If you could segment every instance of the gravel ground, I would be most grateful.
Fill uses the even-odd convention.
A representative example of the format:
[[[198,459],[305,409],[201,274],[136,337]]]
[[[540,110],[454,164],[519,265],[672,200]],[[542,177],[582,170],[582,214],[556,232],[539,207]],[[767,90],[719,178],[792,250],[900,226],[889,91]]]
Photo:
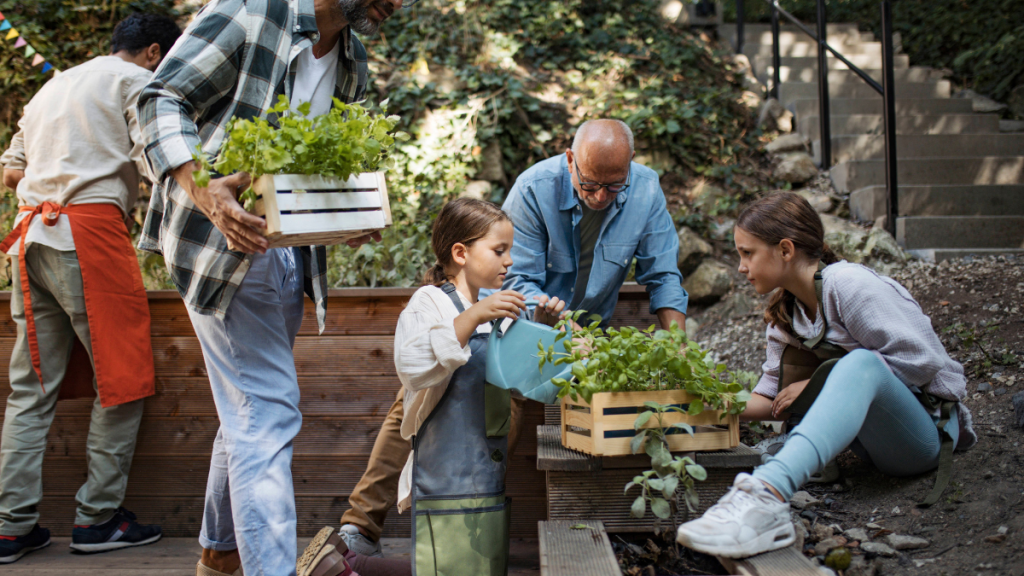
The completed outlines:
[[[1024,258],[992,257],[939,263],[912,261],[891,271],[891,276],[905,286],[922,306],[951,356],[964,365],[968,380],[966,403],[972,411],[980,442],[971,450],[955,455],[953,479],[938,504],[923,510],[914,505],[933,487],[934,473],[905,478],[892,478],[883,475],[848,451],[837,459],[842,477],[831,485],[809,485],[805,491],[821,502],[803,511],[801,523],[809,528],[804,552],[814,557],[813,545],[840,529],[863,528],[874,543],[885,543],[889,534],[918,536],[929,541],[925,548],[896,551],[891,558],[864,550],[863,543],[846,542],[860,568],[847,570],[846,574],[942,575],[953,576],[975,574],[1024,576],[1024,431],[1015,427],[1011,396],[1024,390],[1024,322],[1020,313],[1024,303]],[[691,315],[701,325],[695,337],[718,358],[749,379],[758,377],[764,358],[764,326],[761,308],[763,301],[737,272],[734,291],[715,306]]]

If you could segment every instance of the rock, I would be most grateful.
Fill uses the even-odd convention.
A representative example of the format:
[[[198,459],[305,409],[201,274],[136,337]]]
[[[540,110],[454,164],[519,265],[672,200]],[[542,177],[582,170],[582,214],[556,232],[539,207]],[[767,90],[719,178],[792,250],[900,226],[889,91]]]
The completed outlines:
[[[755,109],[759,107],[762,101],[761,95],[756,92],[748,90],[744,90],[739,98],[738,102],[747,106],[748,108]]]
[[[482,200],[489,200],[492,190],[492,184],[486,180],[474,180],[467,183],[465,189],[460,195],[460,197],[467,197]]]
[[[660,4],[658,11],[659,14],[668,21],[674,23],[685,9],[685,7],[680,0],[663,0]]]
[[[701,180],[691,189],[686,192],[687,199],[699,210],[706,212],[714,211],[720,199],[727,198],[730,194],[725,190],[705,180]]]
[[[864,248],[865,255],[870,259],[878,259],[888,262],[897,262],[902,263],[909,259],[909,255],[899,246],[895,238],[882,226],[875,225],[869,232]]]
[[[1019,392],[1012,397],[1012,403],[1017,427],[1024,428],[1024,392]]]
[[[1005,387],[1001,387],[1001,388],[996,389],[993,394],[998,397],[999,396],[1005,395],[1007,393],[1007,389]]]
[[[807,152],[808,139],[800,133],[783,134],[765,146],[766,153],[775,154],[798,151]]]
[[[999,544],[1005,541],[1008,535],[1004,534],[995,534],[997,535],[988,536],[984,538],[985,541],[990,543]]]
[[[662,174],[665,172],[673,170],[677,165],[675,159],[671,153],[666,150],[658,149],[653,150],[649,148],[643,151],[638,151],[634,160],[640,164],[649,167]]]
[[[714,260],[705,260],[698,267],[684,282],[683,286],[689,296],[689,302],[696,304],[711,304],[717,301],[731,289],[732,279],[728,267]]]
[[[906,535],[891,534],[886,537],[886,543],[892,548],[896,550],[905,550],[925,548],[929,546],[930,542],[923,538]]]
[[[873,523],[867,523],[865,526],[866,528],[874,530],[878,530],[882,529],[882,527],[876,523],[871,522]]]
[[[1016,87],[1011,91],[1007,101],[1010,113],[1019,119],[1024,119],[1024,84]]]
[[[998,102],[969,89],[964,89],[954,94],[952,98],[966,98],[971,100],[973,112],[980,113],[991,113],[1000,112],[1006,109],[1007,105]]]
[[[897,553],[889,546],[885,544],[874,542],[863,542],[860,547],[866,553],[887,557],[895,557]]]
[[[876,567],[874,563],[868,561],[862,556],[853,556],[849,567],[844,572],[844,576],[876,576]]]
[[[870,540],[865,530],[860,528],[852,528],[843,532],[843,535],[848,539],[852,541],[866,542]]]
[[[757,309],[760,303],[758,300],[740,291],[734,291],[712,307],[707,312],[723,318],[731,319],[744,317],[754,313]]]
[[[506,178],[503,166],[503,154],[499,143],[495,140],[492,141],[483,149],[480,167],[474,178],[476,180],[485,180],[491,182],[503,182]]]
[[[810,155],[805,152],[795,152],[782,155],[779,164],[775,167],[774,176],[779,179],[795,184],[802,184],[810,180],[818,175],[818,169]]]
[[[991,384],[987,382],[983,382],[978,385],[977,391],[981,393],[983,393],[988,392],[992,390],[992,388]]]
[[[679,250],[677,260],[677,265],[684,278],[697,269],[701,262],[707,258],[713,256],[714,252],[713,247],[696,233],[686,226],[680,228],[678,232],[679,246]]]
[[[832,538],[833,534],[832,528],[823,524],[819,523],[814,525],[813,525],[810,531],[811,535],[811,540],[818,542],[827,540]]]
[[[815,545],[815,555],[827,555],[831,550],[845,546],[847,544],[847,540],[841,536],[833,536],[833,537],[822,540]]]
[[[688,337],[692,339],[695,338],[697,333],[699,329],[699,324],[694,318],[687,317],[685,324],[685,330]]]
[[[766,130],[776,130],[780,132],[792,132],[793,128],[793,114],[782,106],[776,99],[769,99],[762,104],[757,121],[759,126]]]
[[[754,74],[748,57],[743,54],[735,54],[730,57],[734,73],[741,78],[741,84],[744,89],[756,92],[763,91],[763,85],[759,82]]]
[[[816,212],[820,214],[828,212],[834,207],[834,199],[826,194],[813,192],[809,190],[804,189],[802,190],[798,190],[796,193],[805,199]]]
[[[1011,133],[1018,132],[1024,132],[1024,120],[999,120],[999,131]]]
[[[815,506],[821,502],[816,499],[807,492],[802,490],[797,492],[791,497],[790,502],[791,506],[799,510],[802,510],[811,506]]]

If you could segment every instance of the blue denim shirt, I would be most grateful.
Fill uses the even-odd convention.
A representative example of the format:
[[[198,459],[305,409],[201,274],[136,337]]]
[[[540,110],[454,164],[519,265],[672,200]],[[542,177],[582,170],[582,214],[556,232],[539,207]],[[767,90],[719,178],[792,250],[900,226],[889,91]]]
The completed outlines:
[[[653,170],[634,162],[631,166],[631,180],[629,188],[620,194],[608,208],[595,248],[594,259],[586,292],[579,308],[601,316],[605,325],[610,320],[618,299],[619,289],[625,280],[633,258],[637,260],[635,276],[637,282],[645,286],[650,299],[650,313],[665,307],[686,313],[688,296],[681,285],[682,277],[677,267],[678,239],[657,175]],[[513,222],[515,235],[511,254],[513,263],[502,288],[519,291],[529,299],[544,294],[571,302],[579,265],[581,208],[572,184],[566,156],[563,154],[537,163],[518,177],[503,206]]]

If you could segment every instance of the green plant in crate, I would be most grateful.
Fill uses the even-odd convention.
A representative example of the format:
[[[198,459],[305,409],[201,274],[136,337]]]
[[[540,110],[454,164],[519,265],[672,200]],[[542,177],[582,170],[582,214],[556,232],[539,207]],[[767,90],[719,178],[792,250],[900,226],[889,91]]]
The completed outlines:
[[[545,348],[539,343],[539,364],[572,364],[571,379],[556,378],[551,381],[560,387],[559,397],[570,396],[574,401],[581,397],[589,404],[594,393],[628,391],[685,390],[703,401],[689,403],[687,414],[699,415],[706,405],[722,412],[722,416],[742,413],[750,394],[722,364],[712,365],[706,359],[708,353],[686,337],[685,333],[674,321],[668,330],[656,330],[654,324],[645,331],[630,327],[602,329],[599,316],[592,315],[588,326],[579,326],[578,322],[585,312],[576,310],[557,324],[555,328],[563,331],[556,337],[556,342],[561,341],[565,352],[556,352],[554,344]]]
[[[381,114],[375,114],[361,102],[346,104],[335,97],[330,113],[312,118],[308,117],[310,106],[307,101],[293,110],[286,96],[280,95],[277,104],[269,110],[267,117],[276,119],[276,127],[265,116],[253,119],[233,118],[216,157],[212,162],[200,148],[193,157],[200,169],[193,173],[197,186],[207,187],[213,172],[220,174],[247,172],[254,181],[264,174],[293,174],[318,175],[346,180],[353,174],[391,168],[394,161],[391,157],[396,141],[406,141],[410,137],[403,132],[392,133],[400,118],[386,115],[388,100],[381,102]],[[246,210],[251,210],[256,198],[251,184],[239,198]]]

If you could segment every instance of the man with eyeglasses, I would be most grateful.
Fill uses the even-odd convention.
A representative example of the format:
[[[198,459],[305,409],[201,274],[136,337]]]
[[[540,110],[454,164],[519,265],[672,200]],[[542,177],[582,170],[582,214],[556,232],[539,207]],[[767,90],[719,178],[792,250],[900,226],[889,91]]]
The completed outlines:
[[[635,279],[648,290],[651,312],[657,315],[660,326],[667,329],[674,320],[683,329],[688,300],[677,265],[678,237],[656,172],[632,161],[635,154],[631,129],[619,120],[591,120],[579,126],[570,149],[561,155],[539,162],[518,177],[503,206],[514,224],[513,264],[502,287],[545,302],[549,296],[568,302],[567,310],[585,310],[602,318],[601,324],[607,327],[632,263],[636,259]]]

